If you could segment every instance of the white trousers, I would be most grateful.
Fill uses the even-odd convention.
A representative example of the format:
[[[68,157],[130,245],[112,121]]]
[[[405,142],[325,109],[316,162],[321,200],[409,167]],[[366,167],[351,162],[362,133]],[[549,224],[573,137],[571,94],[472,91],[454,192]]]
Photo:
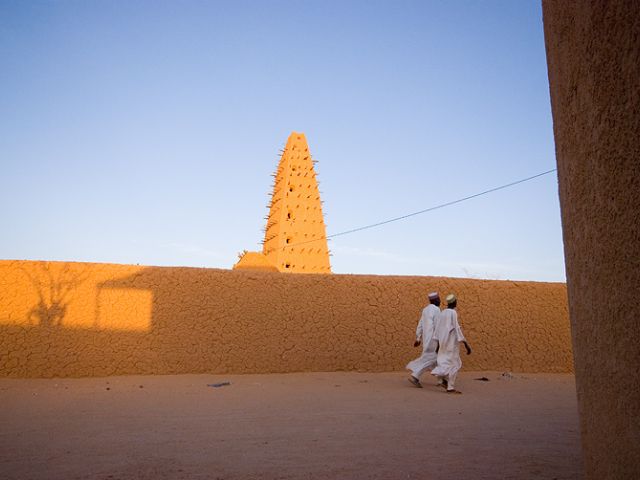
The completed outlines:
[[[448,391],[455,390],[455,383],[457,376],[458,372],[456,371],[455,373],[448,375],[440,376],[442,375],[436,375],[436,376],[438,380],[438,384],[442,384],[445,379],[447,382],[447,389]]]
[[[416,359],[410,362],[405,367],[412,372],[412,376],[419,379],[422,374],[428,370],[432,369],[436,364],[437,354],[433,351],[427,350],[423,351],[422,355]]]
[[[450,391],[455,390],[455,383],[458,373],[458,371],[454,371],[456,372],[448,375],[445,375],[443,378],[447,380],[447,390]]]

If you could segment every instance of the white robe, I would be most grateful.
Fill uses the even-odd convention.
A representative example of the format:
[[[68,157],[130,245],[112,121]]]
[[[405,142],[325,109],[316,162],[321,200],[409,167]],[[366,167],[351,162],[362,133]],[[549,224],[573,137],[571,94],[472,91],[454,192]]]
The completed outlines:
[[[436,376],[445,377],[455,380],[455,376],[462,365],[459,343],[466,340],[465,339],[457,319],[457,314],[455,310],[447,308],[440,313],[438,324],[434,337],[439,341],[440,345],[437,357],[437,366],[431,373]]]
[[[426,370],[432,368],[436,365],[436,359],[437,355],[435,352],[437,344],[434,339],[434,332],[436,331],[440,310],[435,304],[430,304],[424,308],[416,330],[416,340],[422,340],[423,351],[421,356],[407,364],[406,368],[412,371],[412,375],[417,379]]]

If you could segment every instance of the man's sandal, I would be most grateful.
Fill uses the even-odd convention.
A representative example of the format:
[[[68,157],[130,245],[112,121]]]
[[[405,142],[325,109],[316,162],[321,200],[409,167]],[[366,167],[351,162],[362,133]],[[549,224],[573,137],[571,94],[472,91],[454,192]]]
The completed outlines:
[[[419,380],[416,378],[412,376],[411,375],[409,379],[408,379],[411,384],[418,388],[422,388],[422,386]]]

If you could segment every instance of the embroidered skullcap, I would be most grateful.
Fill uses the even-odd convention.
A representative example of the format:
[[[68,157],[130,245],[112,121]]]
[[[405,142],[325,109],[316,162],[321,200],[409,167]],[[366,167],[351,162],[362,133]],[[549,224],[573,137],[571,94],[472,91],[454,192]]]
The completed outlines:
[[[456,301],[457,299],[457,297],[453,294],[449,294],[446,298],[447,305],[448,304],[450,304]]]
[[[432,300],[439,298],[439,296],[437,292],[432,292],[428,294],[428,298]]]

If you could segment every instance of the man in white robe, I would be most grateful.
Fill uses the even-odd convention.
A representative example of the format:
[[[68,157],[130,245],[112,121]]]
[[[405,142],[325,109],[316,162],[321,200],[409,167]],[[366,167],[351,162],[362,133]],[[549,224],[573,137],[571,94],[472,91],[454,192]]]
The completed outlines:
[[[408,380],[416,387],[421,388],[420,377],[427,370],[433,368],[436,364],[436,350],[437,342],[433,339],[440,313],[440,299],[437,292],[433,292],[428,295],[429,305],[423,309],[416,331],[416,339],[414,343],[414,348],[422,344],[423,351],[421,356],[407,364],[406,368],[412,372]]]
[[[438,324],[434,337],[438,344],[437,365],[431,372],[433,375],[437,376],[441,384],[446,387],[448,393],[462,393],[455,389],[455,383],[458,372],[462,366],[462,362],[460,356],[460,343],[464,344],[468,355],[471,354],[471,349],[466,340],[459,325],[456,312],[457,300],[455,295],[451,294],[446,297],[447,308],[440,313]]]

